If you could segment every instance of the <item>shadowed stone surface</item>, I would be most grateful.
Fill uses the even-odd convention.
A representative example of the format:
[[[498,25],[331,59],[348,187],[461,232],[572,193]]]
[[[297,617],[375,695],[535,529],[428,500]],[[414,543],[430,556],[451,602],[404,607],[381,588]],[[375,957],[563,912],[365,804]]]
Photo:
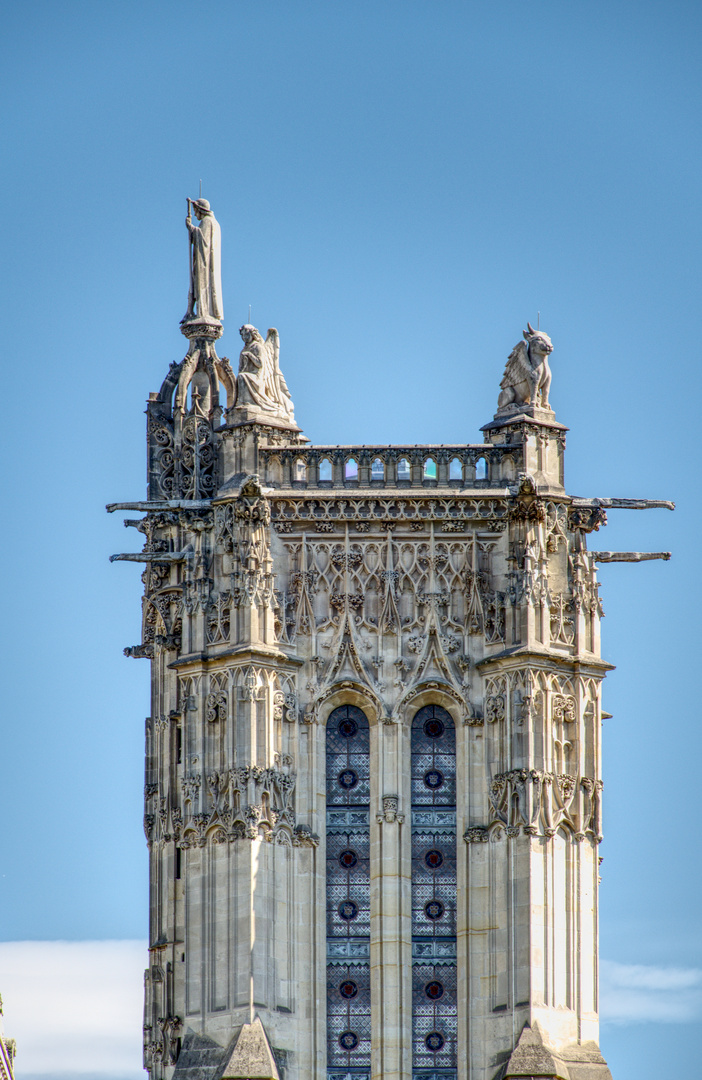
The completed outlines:
[[[226,1049],[205,1036],[190,1033],[185,1036],[182,1047],[173,1076],[173,1080],[218,1080],[226,1053]]]

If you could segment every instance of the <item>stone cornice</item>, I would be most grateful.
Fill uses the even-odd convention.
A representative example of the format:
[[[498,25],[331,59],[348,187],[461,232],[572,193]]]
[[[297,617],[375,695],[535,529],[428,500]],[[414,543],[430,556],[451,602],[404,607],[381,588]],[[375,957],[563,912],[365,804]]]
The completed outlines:
[[[580,673],[602,675],[609,671],[615,670],[615,666],[593,655],[587,657],[566,655],[549,650],[536,648],[524,645],[518,645],[506,649],[477,661],[475,665],[476,669],[483,671],[492,667],[508,670],[527,664],[547,670],[549,666],[554,664],[570,670],[575,674]]]
[[[210,666],[220,663],[224,660],[242,664],[251,663],[262,663],[280,667],[300,667],[304,664],[304,660],[296,656],[290,655],[275,647],[246,645],[220,651],[216,653],[201,652],[185,655],[170,663],[168,667],[175,670],[188,669],[196,670],[203,665]]]
[[[569,428],[555,420],[555,413],[549,419],[546,414],[551,410],[533,410],[540,412],[542,416],[537,416],[526,411],[522,411],[502,416],[497,416],[491,421],[480,428],[481,431],[492,431],[511,426],[529,426],[553,429],[557,431],[566,432]]]

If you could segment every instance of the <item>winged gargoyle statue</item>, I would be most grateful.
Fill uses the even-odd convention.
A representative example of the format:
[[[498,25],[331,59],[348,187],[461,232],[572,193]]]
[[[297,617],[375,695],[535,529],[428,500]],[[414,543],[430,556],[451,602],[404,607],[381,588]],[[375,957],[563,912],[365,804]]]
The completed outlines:
[[[501,391],[498,398],[498,411],[510,406],[528,404],[545,409],[550,408],[548,397],[551,380],[551,373],[547,358],[553,349],[551,339],[545,334],[535,329],[527,322],[527,330],[523,332],[524,340],[516,345],[509,356],[501,383]]]

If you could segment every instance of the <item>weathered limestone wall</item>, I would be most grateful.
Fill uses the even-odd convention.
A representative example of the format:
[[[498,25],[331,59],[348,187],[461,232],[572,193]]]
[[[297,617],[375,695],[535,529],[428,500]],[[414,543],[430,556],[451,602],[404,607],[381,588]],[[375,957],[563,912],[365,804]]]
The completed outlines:
[[[129,651],[153,659],[152,715],[147,722],[146,830],[151,850],[151,962],[146,981],[145,1062],[155,1080],[173,1075],[184,1076],[196,1034],[228,1053],[239,1030],[257,1016],[289,1080],[324,1075],[326,1056],[324,890],[325,781],[324,722],[335,707],[346,702],[362,708],[371,724],[371,939],[373,1076],[409,1080],[412,1073],[411,820],[408,764],[411,717],[426,703],[443,706],[456,724],[458,775],[458,881],[459,1077],[488,1080],[508,1061],[525,1025],[539,1025],[548,1044],[559,1050],[597,1038],[596,965],[597,842],[600,838],[600,681],[607,667],[599,658],[597,583],[584,535],[604,519],[595,505],[574,512],[563,488],[563,428],[541,415],[488,424],[485,445],[441,448],[314,448],[295,432],[252,424],[200,436],[201,452],[221,494],[197,500],[160,500],[136,526],[146,535],[143,643]],[[153,487],[175,472],[171,455],[158,474],[159,447],[169,442],[163,403],[154,395],[149,407]],[[540,478],[520,479],[527,462]],[[399,479],[398,463],[408,462],[409,479]],[[486,461],[484,479],[474,478],[480,460]],[[332,480],[319,479],[329,461]]]

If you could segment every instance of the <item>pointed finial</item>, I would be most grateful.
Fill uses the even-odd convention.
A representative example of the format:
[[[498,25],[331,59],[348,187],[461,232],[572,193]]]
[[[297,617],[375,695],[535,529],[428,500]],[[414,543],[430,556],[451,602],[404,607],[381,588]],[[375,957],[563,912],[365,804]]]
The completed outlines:
[[[200,179],[199,184],[199,198],[202,198],[202,179]]]

